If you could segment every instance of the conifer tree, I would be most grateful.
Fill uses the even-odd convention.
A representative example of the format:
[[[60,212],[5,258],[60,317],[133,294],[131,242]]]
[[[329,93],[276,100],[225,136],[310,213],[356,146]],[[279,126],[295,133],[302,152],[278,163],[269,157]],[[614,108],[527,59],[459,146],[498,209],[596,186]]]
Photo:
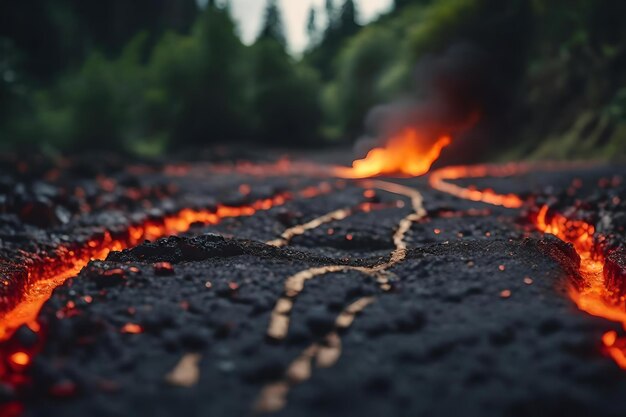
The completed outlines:
[[[265,12],[264,22],[259,37],[261,39],[269,38],[278,42],[281,46],[286,47],[287,44],[282,21],[280,10],[276,0],[268,0]]]
[[[318,31],[317,24],[316,11],[314,7],[311,7],[309,13],[306,30],[307,30],[307,34],[309,39],[309,44],[312,45],[317,42],[317,37]]]

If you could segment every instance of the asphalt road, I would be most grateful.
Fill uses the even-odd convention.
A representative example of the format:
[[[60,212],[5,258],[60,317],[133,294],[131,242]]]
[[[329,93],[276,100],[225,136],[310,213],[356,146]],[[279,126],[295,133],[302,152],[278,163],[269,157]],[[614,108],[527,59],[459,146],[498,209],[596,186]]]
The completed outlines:
[[[54,218],[42,225],[4,218],[3,239],[12,232],[12,243],[2,246],[6,257],[29,242],[31,252],[58,244],[60,234],[85,241],[101,227],[124,229],[132,218],[148,213],[155,218],[188,207],[207,207],[220,202],[240,206],[286,193],[289,197],[250,215],[221,218],[213,224],[193,223],[187,232],[109,253],[105,260],[91,262],[74,278],[59,286],[38,315],[39,334],[23,326],[4,346],[38,346],[24,374],[29,382],[17,389],[5,382],[2,397],[25,416],[242,416],[260,414],[283,416],[622,416],[626,414],[626,373],[605,355],[600,342],[603,332],[621,327],[579,311],[566,292],[578,276],[578,258],[571,246],[534,230],[527,217],[528,208],[510,209],[460,199],[430,188],[426,178],[349,181],[290,174],[267,176],[197,165],[164,169],[160,166],[108,174],[115,182],[114,192],[90,171],[80,185],[95,184],[89,210],[82,211],[58,197],[50,207],[63,206],[69,220]],[[456,183],[542,199],[566,194],[574,179],[580,179],[577,200],[595,201],[623,191],[622,185],[597,187],[600,180],[626,174],[624,166],[545,171],[535,170],[509,178],[460,180]],[[621,216],[620,211],[604,207],[602,218]],[[52,186],[69,188],[68,181],[60,177]],[[586,216],[600,212],[587,206]],[[564,196],[562,205],[575,204]]]

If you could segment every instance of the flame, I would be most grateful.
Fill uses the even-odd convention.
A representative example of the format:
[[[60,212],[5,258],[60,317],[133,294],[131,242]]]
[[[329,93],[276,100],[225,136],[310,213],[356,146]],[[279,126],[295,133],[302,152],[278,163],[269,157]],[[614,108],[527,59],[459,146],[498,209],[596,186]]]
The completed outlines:
[[[366,178],[375,176],[400,174],[410,176],[418,176],[427,173],[433,164],[439,157],[443,149],[452,142],[451,137],[447,135],[442,135],[433,144],[414,128],[406,128],[397,135],[389,139],[384,147],[378,147],[370,150],[365,158],[354,161],[351,168],[339,167],[335,169],[335,174],[344,178]]]

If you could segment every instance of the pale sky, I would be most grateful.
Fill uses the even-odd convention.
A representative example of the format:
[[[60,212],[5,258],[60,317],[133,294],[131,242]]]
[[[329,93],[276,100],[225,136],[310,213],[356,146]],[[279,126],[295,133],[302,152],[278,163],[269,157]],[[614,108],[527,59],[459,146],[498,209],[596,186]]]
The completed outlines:
[[[308,45],[308,37],[306,33],[306,28],[310,6],[315,6],[318,12],[317,17],[318,26],[325,23],[323,19],[325,17],[324,8],[325,0],[278,0],[281,9],[286,35],[288,39],[290,50],[295,53],[301,52]],[[231,0],[231,11],[238,24],[243,41],[247,44],[252,43],[258,34],[263,18],[266,0]],[[360,23],[366,23],[384,12],[388,11],[392,4],[392,0],[355,0]],[[342,5],[344,0],[335,0],[336,7]]]

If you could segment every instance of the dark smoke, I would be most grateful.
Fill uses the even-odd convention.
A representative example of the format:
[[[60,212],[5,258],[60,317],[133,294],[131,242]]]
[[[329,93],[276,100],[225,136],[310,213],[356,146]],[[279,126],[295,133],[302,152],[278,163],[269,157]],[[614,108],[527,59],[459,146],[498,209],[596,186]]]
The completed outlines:
[[[467,147],[479,152],[484,144],[474,135],[488,124],[488,120],[496,115],[503,102],[503,96],[497,68],[488,54],[480,48],[470,43],[459,43],[451,46],[441,54],[425,56],[417,65],[414,72],[414,90],[400,100],[373,108],[369,113],[366,120],[366,136],[357,142],[357,153],[362,154],[373,147],[383,145],[389,137],[408,127],[413,127],[426,134],[434,143],[441,134],[453,134],[453,144],[446,153],[465,153],[464,158],[469,156],[461,149]],[[467,146],[468,136],[472,136],[471,146]]]

